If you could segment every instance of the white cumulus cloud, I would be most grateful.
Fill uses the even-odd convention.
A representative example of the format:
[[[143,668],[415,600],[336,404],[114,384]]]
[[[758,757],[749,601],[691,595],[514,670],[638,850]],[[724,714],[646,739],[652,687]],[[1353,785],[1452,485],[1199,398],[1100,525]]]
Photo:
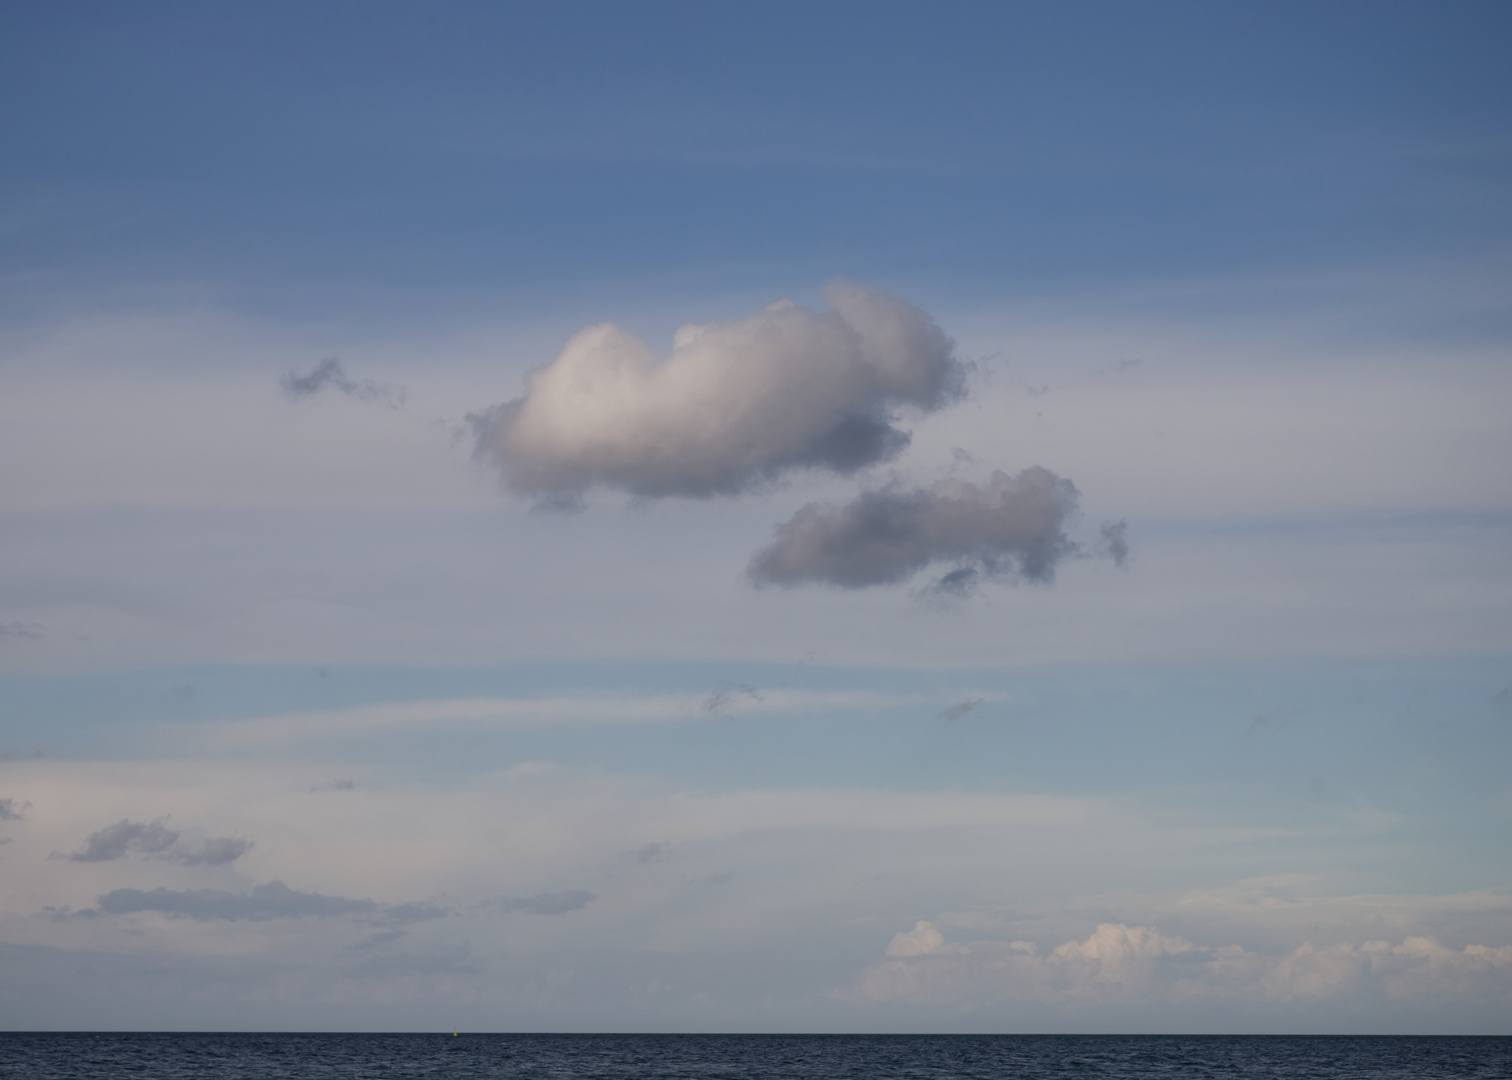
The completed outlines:
[[[943,934],[928,921],[918,920],[913,930],[898,933],[891,940],[886,950],[886,955],[892,957],[903,957],[965,952],[964,947],[948,945]]]
[[[1187,1003],[1222,1000],[1289,1005],[1380,998],[1403,1002],[1502,1001],[1512,1005],[1512,948],[1472,944],[1456,950],[1429,936],[1409,936],[1398,944],[1378,940],[1318,947],[1306,941],[1281,954],[1248,950],[1238,945],[1204,946],[1144,926],[1104,923],[1085,939],[1067,941],[1044,954],[1031,942],[974,941],[967,945],[949,943],[930,923],[919,921],[913,930],[894,935],[883,960],[865,971],[857,987],[861,998],[934,1004],[1012,1002],[1075,1004]]]
[[[824,290],[829,309],[818,313],[782,300],[749,317],[728,323],[685,326],[677,331],[671,356],[660,360],[646,343],[610,323],[589,327],[576,334],[552,363],[528,376],[526,396],[472,417],[479,456],[497,465],[509,489],[551,501],[572,501],[595,485],[620,489],[639,497],[705,497],[739,492],[791,469],[813,467],[847,474],[897,455],[910,439],[896,424],[897,409],[935,410],[962,393],[962,370],[951,341],[926,313],[898,298],[851,282],[837,281]]]

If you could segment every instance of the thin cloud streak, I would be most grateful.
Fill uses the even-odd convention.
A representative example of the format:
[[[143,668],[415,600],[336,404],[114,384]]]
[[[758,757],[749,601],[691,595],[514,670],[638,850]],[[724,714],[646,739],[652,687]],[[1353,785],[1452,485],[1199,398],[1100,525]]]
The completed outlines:
[[[525,897],[509,898],[500,901],[500,907],[506,911],[515,911],[541,915],[560,915],[580,910],[597,898],[597,894],[583,889],[575,889],[557,892],[541,893]]]
[[[369,899],[358,899],[294,890],[277,878],[240,894],[216,889],[173,890],[162,887],[146,890],[130,888],[116,889],[97,898],[98,912],[77,912],[74,917],[94,914],[119,915],[155,913],[198,921],[263,921],[286,918],[329,918],[352,915],[372,917],[384,925],[400,926],[449,917],[452,910],[436,903],[381,904]]]
[[[246,895],[211,889],[173,890],[161,887],[145,890],[127,888],[114,890],[99,897],[99,909],[106,914],[121,915],[152,912],[202,921],[262,921],[275,918],[330,917],[351,914],[373,914],[381,909],[373,900],[358,900],[292,890],[281,881],[275,880],[253,887]]]
[[[892,695],[866,692],[748,691],[744,686],[711,695],[665,695],[500,699],[494,698],[408,702],[363,706],[339,710],[300,712],[264,718],[218,722],[211,727],[212,742],[229,747],[268,746],[443,722],[461,722],[504,730],[549,726],[614,726],[697,722],[753,714],[894,709],[929,701],[924,695]]]

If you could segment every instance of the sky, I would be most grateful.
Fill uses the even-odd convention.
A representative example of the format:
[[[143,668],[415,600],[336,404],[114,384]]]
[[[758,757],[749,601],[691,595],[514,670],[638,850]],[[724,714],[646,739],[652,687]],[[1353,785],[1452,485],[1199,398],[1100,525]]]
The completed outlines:
[[[1512,74],[1512,9],[1498,2],[1054,3],[27,3],[0,4],[0,1027],[14,1029],[627,1031],[1512,1033]]]

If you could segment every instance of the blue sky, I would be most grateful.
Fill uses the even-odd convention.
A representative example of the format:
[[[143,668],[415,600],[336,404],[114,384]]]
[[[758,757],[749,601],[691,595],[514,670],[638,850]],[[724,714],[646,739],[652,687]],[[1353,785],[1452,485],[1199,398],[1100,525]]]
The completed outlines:
[[[1500,4],[333,4],[11,4],[0,17],[0,537],[0,941],[4,1024],[22,1028],[1506,1032],[1511,989],[1512,425],[1508,423],[1512,15]]]

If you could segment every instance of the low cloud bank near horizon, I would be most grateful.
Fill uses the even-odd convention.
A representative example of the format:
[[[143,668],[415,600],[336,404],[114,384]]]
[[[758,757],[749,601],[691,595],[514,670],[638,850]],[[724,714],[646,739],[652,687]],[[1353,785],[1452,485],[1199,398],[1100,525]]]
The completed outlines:
[[[752,557],[747,573],[756,585],[791,586],[816,582],[851,589],[902,583],[933,563],[956,564],[929,587],[933,593],[968,596],[982,580],[1019,578],[1044,584],[1052,581],[1059,561],[1081,550],[1065,531],[1077,508],[1079,494],[1072,482],[1036,465],[1013,476],[996,471],[985,485],[951,478],[923,488],[888,487],[864,492],[845,505],[809,503],[776,529],[775,540]]]
[[[1082,1006],[1116,1004],[1191,1004],[1227,1000],[1291,1005],[1350,999],[1363,1002],[1382,998],[1396,1002],[1457,1000],[1512,1003],[1512,946],[1492,947],[1474,944],[1455,950],[1428,936],[1407,936],[1397,945],[1383,939],[1318,947],[1306,941],[1282,955],[1260,953],[1235,945],[1208,947],[1144,926],[1103,923],[1085,940],[1070,940],[1043,954],[1034,942],[993,940],[952,943],[928,921],[918,921],[913,929],[896,934],[887,947],[885,959],[869,968],[857,983],[856,994],[865,1000],[989,1007],[1006,1002],[1057,1003]]]
[[[736,322],[684,326],[676,332],[671,356],[659,360],[646,343],[611,324],[594,325],[576,334],[552,363],[529,374],[526,396],[470,417],[477,439],[476,456],[497,466],[508,489],[551,503],[570,505],[595,486],[617,489],[640,498],[677,496],[698,498],[737,494],[791,470],[816,467],[845,475],[893,458],[908,445],[911,435],[896,425],[897,409],[931,412],[964,395],[965,366],[955,357],[953,343],[925,312],[894,296],[840,280],[824,290],[829,309],[817,313],[783,300]]]

